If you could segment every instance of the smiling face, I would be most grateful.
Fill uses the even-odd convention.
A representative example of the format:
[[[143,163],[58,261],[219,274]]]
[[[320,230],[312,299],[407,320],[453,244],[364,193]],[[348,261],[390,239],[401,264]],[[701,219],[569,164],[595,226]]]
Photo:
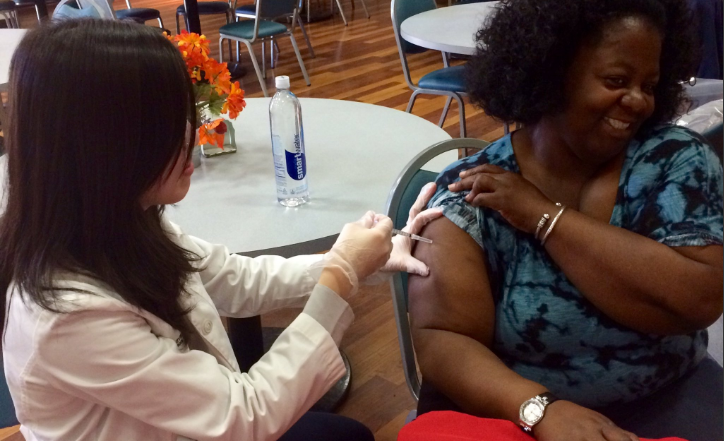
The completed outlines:
[[[654,111],[654,91],[658,81],[662,39],[661,33],[644,19],[626,16],[607,25],[599,42],[585,45],[578,51],[567,74],[565,92],[567,98],[565,110],[551,118],[563,140],[577,157],[587,162],[602,163],[614,157],[626,147],[643,123]]]

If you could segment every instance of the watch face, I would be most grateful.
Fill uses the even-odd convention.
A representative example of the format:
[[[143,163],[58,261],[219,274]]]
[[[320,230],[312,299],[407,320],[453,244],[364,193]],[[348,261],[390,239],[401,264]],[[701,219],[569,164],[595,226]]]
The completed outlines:
[[[532,399],[525,402],[523,406],[521,407],[519,416],[522,421],[529,425],[534,425],[542,419],[544,412],[544,405],[537,400]]]

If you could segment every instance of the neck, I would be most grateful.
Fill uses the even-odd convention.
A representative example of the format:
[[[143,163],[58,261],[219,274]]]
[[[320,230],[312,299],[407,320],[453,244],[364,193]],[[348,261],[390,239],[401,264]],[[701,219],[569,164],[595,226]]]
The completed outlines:
[[[528,156],[548,173],[566,181],[572,181],[585,182],[597,173],[604,164],[584,160],[575,154],[569,140],[565,138],[550,118],[544,117],[538,122],[525,128],[522,134],[524,148]]]

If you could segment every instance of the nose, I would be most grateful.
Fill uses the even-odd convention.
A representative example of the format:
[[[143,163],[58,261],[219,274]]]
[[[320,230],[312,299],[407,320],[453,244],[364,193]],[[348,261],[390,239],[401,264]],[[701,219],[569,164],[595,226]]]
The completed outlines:
[[[640,88],[633,88],[625,94],[621,101],[622,105],[628,108],[633,112],[639,114],[645,112],[648,106],[648,100],[644,93],[642,92]]]

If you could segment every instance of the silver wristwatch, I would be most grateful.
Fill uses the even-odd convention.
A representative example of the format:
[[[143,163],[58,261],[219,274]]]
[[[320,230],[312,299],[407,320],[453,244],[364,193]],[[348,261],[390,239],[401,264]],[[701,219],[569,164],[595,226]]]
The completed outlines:
[[[559,399],[549,392],[545,392],[534,397],[524,402],[521,406],[519,412],[519,424],[524,431],[531,433],[534,426],[541,421],[545,414],[546,407]]]

